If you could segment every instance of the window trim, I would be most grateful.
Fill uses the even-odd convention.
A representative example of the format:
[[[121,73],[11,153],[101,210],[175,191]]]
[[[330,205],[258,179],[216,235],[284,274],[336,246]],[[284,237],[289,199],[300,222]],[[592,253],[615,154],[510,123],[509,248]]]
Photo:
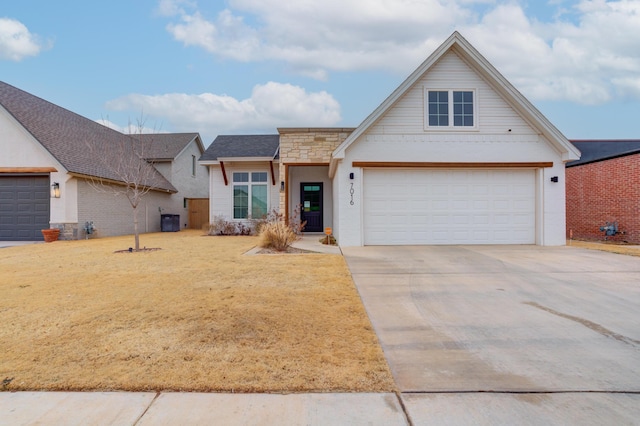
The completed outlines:
[[[231,189],[230,193],[231,199],[231,210],[230,219],[236,221],[246,221],[251,219],[253,192],[253,186],[266,186],[266,210],[265,214],[268,214],[270,208],[271,200],[269,181],[269,173],[267,170],[257,169],[240,169],[231,171]],[[235,218],[235,189],[236,185],[248,187],[247,217],[243,218]],[[246,173],[248,177],[246,182],[235,182],[235,174]],[[253,181],[253,173],[263,173],[267,176],[265,181]]]
[[[478,94],[477,89],[467,88],[450,88],[424,87],[423,100],[424,112],[423,110],[424,130],[452,132],[453,131],[461,132],[476,131],[479,129],[478,104]],[[473,126],[454,126],[454,110],[453,93],[455,92],[472,92],[473,96]],[[429,125],[429,92],[448,92],[448,120],[449,124],[447,126]]]

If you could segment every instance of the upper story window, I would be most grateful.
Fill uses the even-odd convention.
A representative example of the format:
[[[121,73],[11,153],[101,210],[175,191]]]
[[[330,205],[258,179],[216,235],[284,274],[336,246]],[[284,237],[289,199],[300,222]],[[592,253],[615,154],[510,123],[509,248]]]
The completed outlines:
[[[192,176],[196,176],[196,171],[197,167],[196,156],[194,155],[192,155],[192,161],[191,168]]]
[[[465,128],[472,128],[476,126],[475,111],[474,91],[470,90],[459,91],[455,90],[426,90],[427,127],[454,128],[464,127]]]

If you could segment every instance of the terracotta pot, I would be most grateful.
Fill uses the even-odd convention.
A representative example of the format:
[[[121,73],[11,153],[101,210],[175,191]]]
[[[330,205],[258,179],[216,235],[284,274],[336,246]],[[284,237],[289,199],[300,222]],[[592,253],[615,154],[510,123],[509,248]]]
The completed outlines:
[[[44,237],[44,241],[47,242],[52,242],[58,240],[60,230],[56,228],[52,228],[54,229],[45,229],[41,230],[42,233]]]

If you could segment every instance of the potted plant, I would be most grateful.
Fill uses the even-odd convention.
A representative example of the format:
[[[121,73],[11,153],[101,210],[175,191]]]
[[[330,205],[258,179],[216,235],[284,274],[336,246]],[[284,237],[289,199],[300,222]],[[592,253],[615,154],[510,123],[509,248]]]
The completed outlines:
[[[44,241],[47,242],[52,242],[58,240],[60,229],[56,228],[52,228],[50,229],[45,229],[41,230],[42,233],[44,237]]]

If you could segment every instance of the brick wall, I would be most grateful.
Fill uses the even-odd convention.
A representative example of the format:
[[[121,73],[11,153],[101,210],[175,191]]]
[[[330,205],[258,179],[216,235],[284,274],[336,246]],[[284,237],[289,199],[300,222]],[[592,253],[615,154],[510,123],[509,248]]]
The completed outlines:
[[[133,210],[127,198],[123,195],[116,196],[109,192],[98,191],[85,180],[79,179],[78,186],[78,225],[77,238],[83,239],[87,236],[84,230],[84,226],[87,221],[93,222],[96,229],[95,233],[89,237],[92,238],[133,234]],[[175,212],[167,210],[171,207],[171,195],[155,191],[149,191],[138,206],[139,233],[152,232],[159,232],[161,228],[161,214]]]
[[[640,154],[636,154],[568,168],[566,169],[567,237],[572,230],[574,239],[605,240],[605,233],[599,229],[607,222],[617,222],[619,230],[624,233],[607,238],[608,240],[640,244]]]

